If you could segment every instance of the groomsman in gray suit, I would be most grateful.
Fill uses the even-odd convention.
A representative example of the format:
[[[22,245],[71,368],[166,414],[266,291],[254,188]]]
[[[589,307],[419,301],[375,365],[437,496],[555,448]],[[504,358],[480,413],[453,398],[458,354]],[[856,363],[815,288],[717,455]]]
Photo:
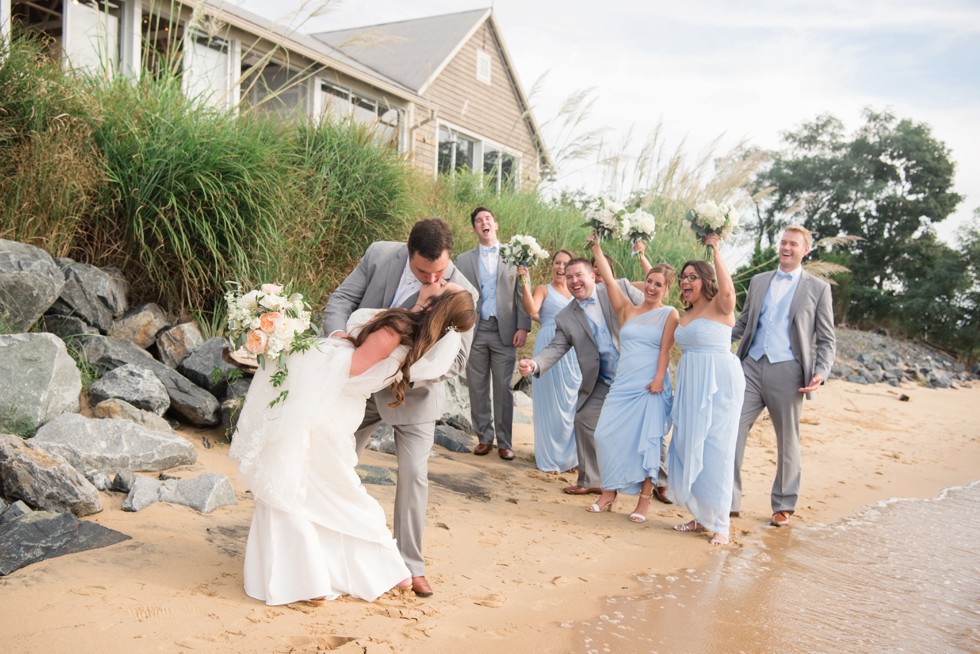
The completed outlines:
[[[771,490],[772,526],[787,526],[797,506],[801,480],[799,424],[804,394],[808,399],[830,375],[836,345],[830,284],[805,272],[802,267],[802,258],[810,252],[812,236],[804,227],[794,225],[786,228],[779,244],[779,270],[757,274],[752,278],[745,304],[732,332],[733,341],[742,339],[736,352],[743,365],[746,387],[736,447],[734,489],[731,511],[733,517],[739,515],[741,503],[741,469],[748,433],[763,408],[767,408],[772,419],[777,441],[777,459],[776,476]]]
[[[594,432],[604,400],[614,379],[619,357],[619,322],[604,287],[596,284],[594,271],[590,262],[584,259],[573,259],[566,264],[565,271],[567,286],[575,301],[571,302],[556,315],[556,334],[548,346],[532,359],[523,359],[518,363],[521,375],[539,375],[555,364],[569,349],[574,348],[582,374],[574,422],[578,460],[578,478],[576,484],[562,489],[567,494],[579,495],[602,492],[595,446]]]
[[[388,406],[395,398],[388,388],[374,394],[367,402],[365,418],[355,436],[359,455],[364,450],[371,434],[382,420],[394,428],[398,470],[394,514],[394,535],[399,550],[413,577],[412,589],[419,596],[432,596],[431,587],[425,578],[422,539],[428,496],[427,462],[434,440],[435,423],[444,412],[445,396],[443,380],[461,374],[465,367],[473,336],[471,330],[462,335],[462,345],[453,366],[443,378],[415,385],[406,391],[403,405],[393,408]],[[413,307],[417,303],[420,287],[444,280],[466,288],[477,302],[477,292],[451,262],[453,239],[449,224],[435,218],[428,218],[415,223],[406,243],[376,242],[371,244],[356,267],[330,296],[323,314],[322,323],[324,334],[343,337],[350,314],[361,308]]]
[[[479,290],[479,321],[476,327],[466,371],[466,378],[469,390],[473,427],[480,441],[473,454],[485,455],[492,451],[495,438],[500,459],[514,460],[512,436],[514,402],[511,383],[516,357],[516,349],[524,345],[531,326],[531,319],[518,299],[516,267],[501,262],[497,235],[498,225],[492,212],[484,207],[477,207],[471,214],[471,224],[479,242],[478,246],[458,256],[455,264],[471,284]]]

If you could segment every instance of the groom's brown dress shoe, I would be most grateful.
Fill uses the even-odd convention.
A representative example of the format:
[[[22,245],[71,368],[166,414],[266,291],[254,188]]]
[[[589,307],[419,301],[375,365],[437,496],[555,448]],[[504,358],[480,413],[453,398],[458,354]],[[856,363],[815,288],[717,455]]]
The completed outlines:
[[[515,459],[515,454],[512,449],[506,448],[500,448],[498,451],[500,458],[509,461]]]
[[[653,494],[656,499],[661,502],[665,504],[672,504],[673,502],[668,498],[666,493],[667,489],[665,486],[660,486],[654,488]]]
[[[562,493],[573,495],[601,494],[602,490],[601,488],[586,487],[578,485],[572,485],[574,486],[569,486],[562,489]]]
[[[491,444],[480,443],[474,448],[473,454],[482,456],[487,454],[493,449]]]
[[[788,526],[790,522],[790,517],[791,513],[788,511],[778,511],[773,514],[771,520],[770,524],[773,526],[778,527]]]
[[[418,576],[416,577],[412,577],[412,585],[411,587],[414,594],[420,597],[428,597],[433,595],[433,592],[429,584],[424,576]]]

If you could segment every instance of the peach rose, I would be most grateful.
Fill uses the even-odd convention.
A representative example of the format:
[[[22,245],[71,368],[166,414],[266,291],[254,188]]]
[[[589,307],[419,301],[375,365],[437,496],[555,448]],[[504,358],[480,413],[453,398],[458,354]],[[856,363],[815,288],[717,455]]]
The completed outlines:
[[[252,330],[247,333],[245,345],[245,349],[254,354],[264,354],[268,340],[268,337],[266,333],[260,330]]]
[[[274,333],[277,324],[282,316],[281,312],[268,312],[260,316],[260,329],[266,333]]]

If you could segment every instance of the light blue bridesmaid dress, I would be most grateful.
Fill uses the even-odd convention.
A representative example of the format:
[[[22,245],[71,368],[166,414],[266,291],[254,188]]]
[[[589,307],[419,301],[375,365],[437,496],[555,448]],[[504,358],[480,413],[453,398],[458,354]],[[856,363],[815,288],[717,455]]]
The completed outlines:
[[[578,392],[582,378],[574,349],[570,349],[552,368],[537,377],[532,377],[534,448],[536,465],[539,470],[547,472],[564,472],[578,466],[574,432],[574,421]],[[539,312],[540,326],[536,336],[533,351],[534,357],[550,343],[556,332],[555,317],[570,301],[548,284],[548,291]]]
[[[668,496],[676,503],[687,508],[698,522],[714,533],[728,534],[734,472],[734,457],[740,415],[744,396],[745,382],[741,364],[731,350],[731,327],[713,320],[699,318],[684,326],[679,324],[675,332],[675,341],[683,353],[678,366],[673,409],[674,430],[668,453]]]
[[[647,387],[656,375],[661,343],[665,324],[673,309],[665,306],[634,317],[623,325],[620,334],[620,357],[615,379],[604,402],[595,432],[596,447],[602,488],[636,495],[640,493],[642,481],[649,477],[656,481],[661,461],[661,446],[664,435],[670,429],[671,419],[672,392],[669,372],[664,381],[664,390],[657,394],[650,393]]]

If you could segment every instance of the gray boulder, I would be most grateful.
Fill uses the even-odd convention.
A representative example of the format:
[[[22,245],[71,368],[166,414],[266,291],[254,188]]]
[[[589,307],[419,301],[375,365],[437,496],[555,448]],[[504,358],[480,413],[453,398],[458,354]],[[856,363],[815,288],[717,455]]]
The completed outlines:
[[[158,353],[161,361],[166,365],[175,369],[187,356],[205,341],[196,323],[192,322],[186,322],[174,326],[159,333],[156,340]]]
[[[84,338],[83,351],[88,363],[99,370],[106,371],[130,363],[149,369],[166,387],[171,403],[170,410],[193,424],[201,426],[213,426],[219,424],[220,420],[218,401],[212,394],[197,386],[185,377],[155,359],[147,352],[129,341],[101,336],[92,336]]]
[[[112,398],[100,402],[92,408],[92,416],[96,418],[104,418],[129,421],[151,430],[171,434],[175,432],[166,419],[154,413],[137,408],[122,399]]]
[[[214,473],[205,473],[197,477],[188,479],[168,479],[160,481],[143,477],[136,477],[129,494],[123,504],[123,511],[138,511],[158,501],[187,506],[201,513],[209,513],[220,507],[236,504],[234,491],[228,478]]]
[[[60,296],[47,312],[56,315],[75,316],[104,333],[110,329],[114,317],[123,314],[127,307],[128,284],[120,276],[112,271],[103,270],[95,266],[66,259],[59,259],[58,263],[63,272],[65,283]]]
[[[0,526],[7,524],[23,516],[32,513],[33,511],[23,500],[17,500],[7,507],[0,516]]]
[[[372,433],[367,448],[376,451],[392,455],[396,455],[396,450],[394,440],[394,431],[392,427],[386,423],[381,423]]]
[[[76,414],[66,414],[44,425],[30,441],[33,448],[59,454],[87,476],[93,471],[111,474],[118,470],[149,471],[159,471],[196,462],[196,451],[191,443],[176,433],[170,434],[150,430],[130,422],[122,420],[92,419]]]
[[[236,378],[240,373],[238,367],[225,361],[222,356],[222,352],[227,346],[227,340],[216,337],[206,341],[183,359],[177,370],[196,385],[207,390],[217,398],[224,398],[227,392],[229,375],[233,373]]]
[[[238,420],[240,416],[242,407],[244,403],[244,398],[238,397],[225,399],[221,404],[221,420],[225,430],[225,434],[229,436],[233,435],[237,427]]]
[[[90,386],[88,395],[92,405],[111,399],[120,399],[139,409],[161,415],[170,407],[170,399],[166,388],[153,372],[146,368],[132,364],[127,364],[108,371]]]
[[[473,428],[470,420],[471,410],[468,387],[464,378],[460,376],[445,381],[446,407],[440,421],[463,431],[472,432]]]
[[[79,341],[82,336],[95,334],[99,333],[97,329],[89,325],[79,318],[72,316],[62,316],[49,314],[42,317],[40,324],[44,332],[52,333],[56,335],[68,344]]]
[[[77,516],[84,516],[102,511],[98,490],[61,456],[36,450],[16,435],[0,434],[0,490],[5,498],[22,500],[32,507],[59,512],[67,511]]]
[[[437,424],[435,428],[435,443],[454,452],[466,453],[471,452],[477,441],[474,436],[446,424]]]
[[[49,254],[31,245],[0,239],[0,331],[23,332],[28,330],[58,298],[65,284],[64,274]]]
[[[359,465],[355,467],[355,471],[363,484],[390,486],[396,485],[397,479],[397,474],[392,470],[388,468],[380,466]]]
[[[113,321],[108,331],[110,337],[129,340],[143,349],[149,348],[156,340],[157,334],[168,326],[169,320],[163,310],[154,303],[148,303],[135,308]]]
[[[531,407],[533,403],[531,397],[523,391],[514,391],[514,407]]]
[[[252,382],[252,377],[246,375],[229,382],[226,394],[226,399],[241,398],[245,398]]]
[[[92,522],[83,521],[70,514],[36,511],[0,527],[0,575],[6,575],[30,564],[47,559],[103,547],[130,539],[130,537]]]
[[[41,333],[0,335],[0,378],[3,382],[0,386],[0,431],[17,433],[21,435],[31,434],[42,424],[61,414],[80,410],[81,375],[73,359],[69,356],[64,342],[54,335]]]

